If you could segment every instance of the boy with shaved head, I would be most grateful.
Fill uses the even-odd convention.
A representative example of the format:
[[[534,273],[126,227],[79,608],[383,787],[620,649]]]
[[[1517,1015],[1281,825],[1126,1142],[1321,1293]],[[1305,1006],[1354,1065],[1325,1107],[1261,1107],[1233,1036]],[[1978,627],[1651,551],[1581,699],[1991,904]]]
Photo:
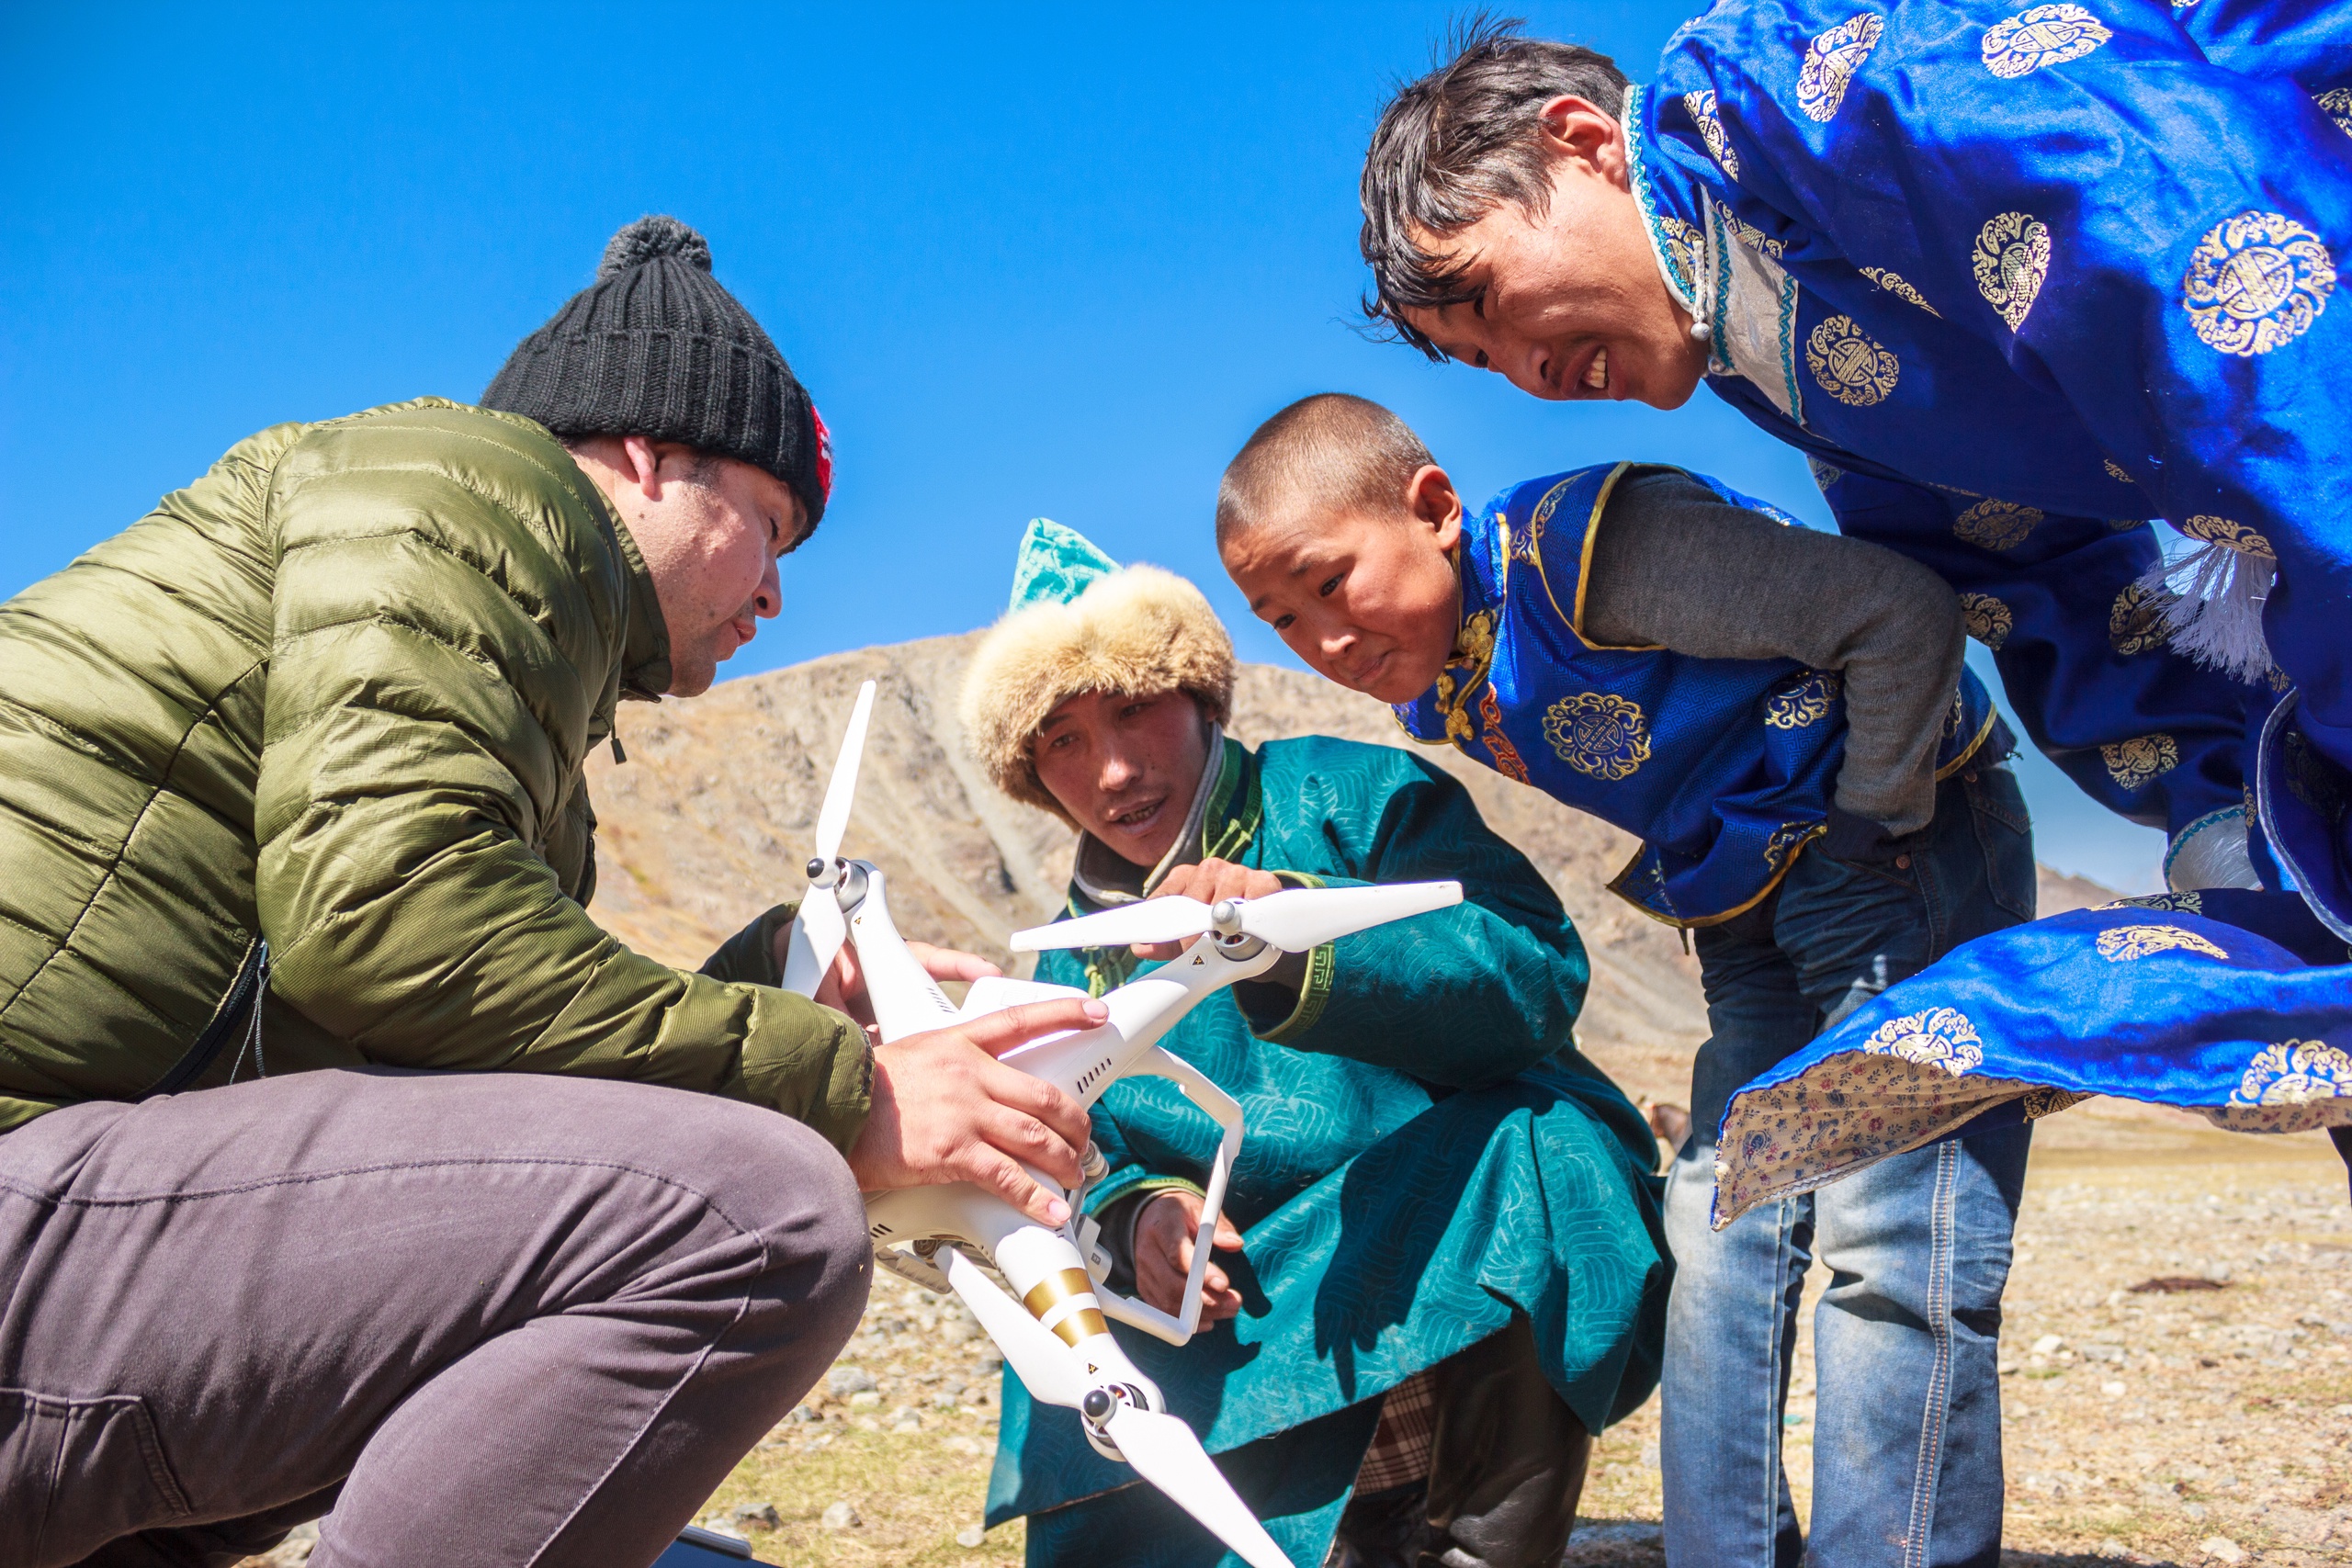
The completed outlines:
[[[1833,1187],[1710,1230],[1717,1127],[1731,1092],[1883,989],[1970,938],[2031,917],[2035,889],[2027,816],[2006,759],[2009,737],[1963,662],[1961,606],[1932,571],[1875,546],[1811,531],[1712,480],[1671,469],[1610,463],[1516,483],[1471,518],[1445,471],[1395,414],[1363,399],[1324,394],[1285,408],[1255,434],[1226,472],[1216,513],[1220,553],[1256,613],[1325,676],[1392,704],[1403,727],[1638,835],[1642,845],[1611,887],[1653,918],[1695,933],[1713,1032],[1694,1065],[1691,1130],[1669,1177],[1667,1215],[1679,1273],[1669,1306],[1662,1447],[1668,1551],[1679,1562],[1793,1564],[1803,1550],[1778,1452],[1800,1282],[1816,1247],[1839,1277],[1816,1319],[1820,1397],[1814,1543],[1819,1562],[1875,1561],[1928,1517],[1935,1545],[1919,1562],[1990,1563],[1997,1554],[2001,1488],[1996,1350],[2002,1284],[2029,1138],[2023,1127],[1901,1155]]]

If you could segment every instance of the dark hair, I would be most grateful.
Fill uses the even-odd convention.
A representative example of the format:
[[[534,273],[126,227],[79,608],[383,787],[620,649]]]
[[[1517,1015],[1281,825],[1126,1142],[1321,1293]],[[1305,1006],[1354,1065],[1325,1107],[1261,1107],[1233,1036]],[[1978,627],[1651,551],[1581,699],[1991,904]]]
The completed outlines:
[[[1221,480],[1216,510],[1216,538],[1220,547],[1258,526],[1293,514],[1301,502],[1316,512],[1402,513],[1406,488],[1417,471],[1432,461],[1429,449],[1399,417],[1380,404],[1349,394],[1324,392],[1295,401],[1261,424],[1229,464]]]
[[[1428,252],[1419,241],[1456,234],[1506,200],[1538,218],[1548,209],[1549,164],[1539,141],[1541,107],[1563,96],[1580,96],[1611,114],[1622,114],[1627,80],[1611,59],[1589,49],[1521,36],[1521,20],[1478,16],[1456,26],[1445,45],[1446,62],[1396,91],[1383,109],[1371,141],[1361,182],[1362,252],[1374,275],[1374,290],[1362,300],[1365,317],[1386,332],[1442,361],[1444,354],[1400,314],[1405,308],[1435,308],[1474,300],[1479,290],[1463,285],[1457,265]]]

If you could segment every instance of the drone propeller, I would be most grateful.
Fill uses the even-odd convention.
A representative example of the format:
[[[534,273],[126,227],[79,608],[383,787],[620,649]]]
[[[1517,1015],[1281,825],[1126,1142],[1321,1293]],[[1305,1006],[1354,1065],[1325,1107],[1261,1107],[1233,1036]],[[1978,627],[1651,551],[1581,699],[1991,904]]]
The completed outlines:
[[[1213,906],[1184,896],[1163,897],[1014,933],[1009,944],[1015,952],[1088,947],[1108,947],[1181,941],[1209,931],[1256,937],[1284,952],[1300,953],[1375,925],[1460,903],[1461,884],[1448,881],[1343,887],[1286,889],[1261,898],[1226,900]]]
[[[1254,1568],[1294,1568],[1291,1562],[1212,1461],[1190,1427],[1178,1417],[1111,1398],[1111,1410],[1102,1427],[1137,1472],[1175,1501]]]
[[[817,822],[815,857],[808,863],[809,885],[791,929],[781,987],[812,998],[848,934],[846,921],[839,903],[835,865],[852,807],[860,760],[876,692],[876,682],[868,680],[861,687]]]
[[[950,1283],[977,1317],[1035,1400],[1074,1409],[1106,1436],[1135,1469],[1256,1568],[1295,1568],[1204,1450],[1193,1430],[1180,1418],[1138,1406],[1099,1386],[1091,1387],[1081,1376],[1073,1352],[1023,1308],[995,1288],[959,1247],[944,1247],[938,1252]]]

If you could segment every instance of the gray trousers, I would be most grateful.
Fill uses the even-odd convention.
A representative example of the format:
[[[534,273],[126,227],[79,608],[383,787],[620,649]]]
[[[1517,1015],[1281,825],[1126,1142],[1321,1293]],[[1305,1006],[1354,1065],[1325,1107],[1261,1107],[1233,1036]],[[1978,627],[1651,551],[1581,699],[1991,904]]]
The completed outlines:
[[[318,1568],[633,1568],[651,1562],[743,1454],[799,1400],[855,1327],[871,1280],[863,1210],[846,1165],[814,1133],[777,1113],[706,1096],[642,1085],[523,1075],[318,1071],[130,1104],[93,1102],[55,1111],[0,1138],[0,1565],[223,1565],[333,1506],[311,1562]]]

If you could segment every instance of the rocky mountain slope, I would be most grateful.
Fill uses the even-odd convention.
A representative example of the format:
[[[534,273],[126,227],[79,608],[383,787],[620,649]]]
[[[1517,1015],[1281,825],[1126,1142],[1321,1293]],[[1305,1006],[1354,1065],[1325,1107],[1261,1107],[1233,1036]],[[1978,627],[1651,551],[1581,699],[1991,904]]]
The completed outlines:
[[[600,820],[597,917],[628,943],[665,961],[691,965],[770,904],[797,895],[825,785],[858,684],[871,677],[880,687],[845,850],[883,868],[903,931],[1011,962],[1003,942],[1012,930],[1048,919],[1060,904],[1073,841],[1069,829],[1046,815],[1002,797],[967,758],[954,708],[957,682],[978,633],[843,653],[721,685],[702,698],[621,711],[625,766],[600,751],[589,772]],[[1689,1057],[1706,1032],[1695,966],[1679,938],[1604,889],[1633,850],[1630,837],[1441,748],[1414,748],[1466,784],[1490,823],[1536,862],[1574,917],[1592,956],[1595,982],[1578,1032],[1584,1046],[1637,1096],[1679,1100],[1687,1088]],[[1248,743],[1306,732],[1410,747],[1384,706],[1299,671],[1247,664],[1240,672],[1232,731]],[[2108,897],[2095,885],[2044,873],[2044,913]]]

